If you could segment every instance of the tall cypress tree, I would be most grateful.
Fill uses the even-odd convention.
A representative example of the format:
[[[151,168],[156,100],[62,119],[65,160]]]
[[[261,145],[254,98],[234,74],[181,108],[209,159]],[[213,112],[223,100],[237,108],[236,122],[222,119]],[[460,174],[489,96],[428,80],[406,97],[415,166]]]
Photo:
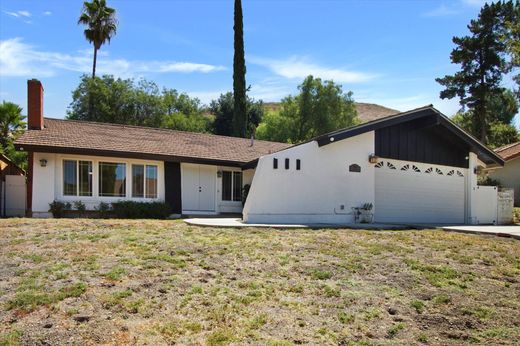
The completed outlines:
[[[233,73],[233,90],[234,102],[233,125],[233,132],[236,137],[246,137],[247,131],[246,86],[245,74],[246,74],[243,34],[243,18],[241,0],[235,0],[234,5],[234,50]]]

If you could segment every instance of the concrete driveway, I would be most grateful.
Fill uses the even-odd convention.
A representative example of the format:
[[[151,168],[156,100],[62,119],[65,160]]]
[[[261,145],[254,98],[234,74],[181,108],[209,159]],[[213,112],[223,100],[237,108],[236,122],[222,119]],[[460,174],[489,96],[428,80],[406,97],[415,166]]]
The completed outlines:
[[[468,225],[466,226],[454,226],[442,227],[443,230],[449,231],[466,233],[485,234],[506,237],[511,237],[520,240],[520,226],[495,226],[491,225],[487,226],[480,226],[475,225],[475,226]]]

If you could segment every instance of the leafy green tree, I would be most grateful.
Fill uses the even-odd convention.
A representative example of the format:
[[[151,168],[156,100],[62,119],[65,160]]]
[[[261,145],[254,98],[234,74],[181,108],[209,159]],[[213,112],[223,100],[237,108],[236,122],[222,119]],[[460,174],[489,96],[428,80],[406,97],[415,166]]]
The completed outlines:
[[[493,122],[490,126],[489,146],[493,149],[509,144],[520,141],[519,131],[512,125],[499,122]]]
[[[518,12],[519,2],[507,1],[501,1],[494,3],[486,4],[482,7],[477,19],[471,21],[468,27],[472,35],[461,37],[454,37],[453,41],[457,46],[451,53],[451,63],[461,64],[461,70],[453,74],[435,80],[446,88],[440,93],[440,97],[450,99],[459,96],[461,105],[468,108],[475,119],[473,124],[478,133],[478,137],[483,143],[487,143],[490,125],[493,120],[490,110],[489,100],[501,94],[503,90],[501,83],[504,74],[508,72],[507,51],[507,38],[511,36],[511,26],[506,24],[515,22],[515,16]]]
[[[520,140],[518,130],[512,125],[514,116],[518,113],[519,107],[518,103],[513,92],[506,90],[503,93],[487,100],[487,102],[490,112],[490,117],[488,141],[487,145],[492,148],[496,148]],[[475,136],[478,136],[478,127],[475,123],[477,118],[473,116],[473,110],[458,113],[451,119],[468,132]]]
[[[332,81],[324,81],[309,75],[298,88],[300,93],[296,96],[288,96],[282,100],[281,107],[279,114],[269,114],[260,125],[257,133],[258,137],[262,139],[296,143],[304,141],[325,133],[357,124],[357,113],[351,92],[344,93],[341,86],[336,84]]]
[[[518,0],[513,9],[513,13],[510,17],[510,19],[505,22],[505,25],[511,34],[504,37],[507,48],[507,52],[510,54],[511,58],[509,65],[510,70],[513,71],[513,79],[517,85],[516,95],[518,100],[520,100],[520,75],[517,71],[515,75],[514,70],[518,71],[520,64],[520,6]]]
[[[162,123],[161,127],[179,130],[195,132],[211,132],[214,116],[210,114],[204,114],[203,109],[200,103],[200,100],[196,98],[191,98],[185,93],[179,93],[174,89],[164,89],[162,94],[163,104],[165,114],[162,118]]]
[[[237,137],[246,137],[250,126],[247,121],[247,109],[246,82],[245,78],[246,72],[244,47],[243,32],[243,17],[241,0],[234,0],[234,49],[233,72],[233,96],[234,100],[233,127],[233,135]]]
[[[111,38],[116,34],[117,26],[117,20],[115,14],[115,9],[108,7],[105,0],[93,0],[90,2],[84,2],[82,12],[78,21],[78,24],[86,25],[87,27],[84,31],[84,36],[94,47],[94,52],[92,74],[92,78],[95,77],[97,58],[97,52],[106,41],[110,42]]]
[[[215,117],[213,125],[213,133],[220,135],[233,136],[234,132],[233,122],[234,118],[234,100],[233,93],[229,92],[225,94],[221,94],[217,100],[214,100],[210,103],[209,110]],[[249,136],[259,124],[264,114],[264,109],[262,101],[256,101],[252,98],[246,97],[246,117],[250,130],[246,132],[244,137]]]
[[[175,113],[168,115],[164,116],[163,121],[161,127],[183,131],[208,133],[212,131],[213,116],[194,113],[186,115],[181,113]]]
[[[288,117],[281,115],[279,111],[269,111],[264,116],[262,121],[259,125],[256,130],[256,137],[259,139],[263,139],[278,142],[291,142],[292,131],[292,119]]]
[[[72,102],[69,107],[68,114],[69,119],[93,121],[136,125],[136,121],[133,118],[134,109],[133,111],[134,85],[133,80],[129,79],[124,80],[120,78],[117,79],[110,75],[106,75],[92,78],[83,74],[79,85],[72,93]],[[90,106],[95,103],[95,107]]]
[[[186,94],[180,93],[173,89],[165,89],[161,91],[155,83],[144,79],[139,80],[136,84],[132,79],[114,78],[111,74],[93,78],[84,75],[76,89],[72,93],[73,99],[68,111],[68,118],[72,119],[123,124],[167,128],[199,132],[207,132],[211,130],[212,117],[204,115],[199,99],[191,98]],[[95,104],[95,107],[90,107],[91,103]]]
[[[26,152],[18,152],[14,147],[14,142],[18,137],[24,133],[26,124],[24,120],[26,117],[21,114],[22,108],[15,103],[3,101],[0,105],[0,153],[4,154],[16,164],[25,169],[27,165],[26,160]]]

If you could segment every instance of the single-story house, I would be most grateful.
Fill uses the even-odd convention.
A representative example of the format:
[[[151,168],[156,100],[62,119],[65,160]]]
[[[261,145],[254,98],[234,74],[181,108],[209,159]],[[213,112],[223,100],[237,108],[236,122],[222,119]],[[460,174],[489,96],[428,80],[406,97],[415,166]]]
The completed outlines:
[[[102,202],[109,203],[122,200],[143,201],[163,201],[170,204],[174,214],[201,214],[240,213],[242,209],[242,189],[245,184],[250,184],[254,173],[254,169],[242,169],[245,164],[261,156],[287,148],[289,144],[239,138],[144,127],[47,118],[43,116],[43,87],[39,80],[28,80],[28,130],[14,143],[17,149],[29,152],[28,179],[28,211],[30,215],[43,217],[50,216],[48,204],[56,200],[66,202],[82,200],[88,209],[92,209]]]
[[[496,169],[498,167],[492,167],[488,174],[489,177],[498,181],[503,187],[514,189],[514,204],[516,207],[520,207],[520,141],[496,149],[495,151],[505,162],[504,167]]]
[[[231,212],[243,212],[244,221],[252,223],[348,223],[354,220],[353,208],[371,204],[375,222],[416,223],[471,223],[475,218],[474,205],[477,167],[491,164],[504,165],[503,159],[457,126],[430,105],[368,122],[364,124],[326,134],[297,145],[153,128],[43,118],[43,89],[39,81],[31,79],[28,83],[28,131],[14,143],[18,149],[29,151],[28,194],[28,211],[35,216],[48,216],[49,203],[54,200],[67,201],[82,200],[90,209],[100,203],[122,200],[147,201],[166,201],[177,214],[213,214]],[[248,183],[251,187],[245,205],[242,210],[242,189]]]

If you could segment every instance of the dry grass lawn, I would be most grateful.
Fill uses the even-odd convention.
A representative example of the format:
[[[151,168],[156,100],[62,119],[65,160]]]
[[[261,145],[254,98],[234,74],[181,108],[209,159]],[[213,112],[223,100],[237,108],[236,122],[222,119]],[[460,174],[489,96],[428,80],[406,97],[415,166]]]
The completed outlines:
[[[216,229],[188,226],[178,221],[62,219],[58,220],[0,219],[0,345],[125,344],[149,345],[174,344],[214,345],[229,344],[285,345],[300,344],[348,345],[415,344],[442,345],[478,344],[518,344],[520,337],[520,240],[433,231],[283,230],[261,229]]]

